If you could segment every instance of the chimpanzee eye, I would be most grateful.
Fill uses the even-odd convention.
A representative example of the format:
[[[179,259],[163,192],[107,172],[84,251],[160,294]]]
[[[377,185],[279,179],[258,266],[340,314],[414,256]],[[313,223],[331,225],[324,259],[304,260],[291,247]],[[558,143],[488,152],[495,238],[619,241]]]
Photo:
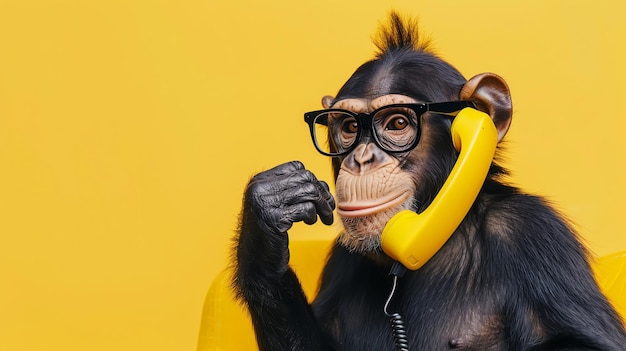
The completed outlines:
[[[416,139],[418,126],[416,113],[411,109],[400,106],[390,106],[379,111],[375,116],[373,120],[373,126],[379,146],[385,150],[396,151],[403,151],[410,147]]]
[[[385,130],[401,130],[407,127],[409,124],[408,120],[403,116],[395,116],[390,119],[385,127]]]
[[[346,119],[342,122],[342,126],[341,129],[343,133],[357,133],[358,129],[358,125],[355,119]]]

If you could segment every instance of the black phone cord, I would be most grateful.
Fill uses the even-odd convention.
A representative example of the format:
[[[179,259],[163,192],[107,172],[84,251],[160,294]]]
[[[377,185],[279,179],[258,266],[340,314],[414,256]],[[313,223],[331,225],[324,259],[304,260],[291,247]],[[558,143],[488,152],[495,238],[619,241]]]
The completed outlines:
[[[399,313],[389,313],[388,308],[391,300],[396,291],[398,278],[403,276],[407,268],[395,261],[389,274],[393,276],[393,283],[391,292],[384,306],[384,312],[390,319],[392,329],[392,333],[397,351],[409,351],[408,338],[405,326],[401,316]]]

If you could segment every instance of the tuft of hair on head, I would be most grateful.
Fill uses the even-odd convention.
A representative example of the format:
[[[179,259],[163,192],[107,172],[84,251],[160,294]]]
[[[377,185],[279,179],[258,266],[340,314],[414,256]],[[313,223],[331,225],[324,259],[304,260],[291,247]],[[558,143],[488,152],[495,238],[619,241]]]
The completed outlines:
[[[431,46],[430,38],[425,37],[420,33],[417,18],[404,17],[395,11],[391,11],[386,23],[381,23],[376,33],[372,38],[373,43],[379,49],[375,54],[377,59],[389,52],[403,49],[407,49],[415,51],[421,51],[433,53]]]

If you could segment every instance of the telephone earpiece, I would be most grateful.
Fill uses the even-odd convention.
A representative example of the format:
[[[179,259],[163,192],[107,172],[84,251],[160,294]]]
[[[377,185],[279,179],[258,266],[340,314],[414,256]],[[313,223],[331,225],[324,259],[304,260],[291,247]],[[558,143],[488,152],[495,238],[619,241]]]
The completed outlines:
[[[383,230],[381,237],[381,244],[384,252],[389,256],[411,270],[416,270],[424,264],[442,247],[459,225],[468,212],[476,198],[483,184],[491,165],[498,141],[498,133],[490,116],[473,108],[464,108],[455,118],[452,124],[451,130],[454,147],[461,152],[449,176],[433,201],[426,210],[419,214],[408,210],[401,211],[392,217]]]

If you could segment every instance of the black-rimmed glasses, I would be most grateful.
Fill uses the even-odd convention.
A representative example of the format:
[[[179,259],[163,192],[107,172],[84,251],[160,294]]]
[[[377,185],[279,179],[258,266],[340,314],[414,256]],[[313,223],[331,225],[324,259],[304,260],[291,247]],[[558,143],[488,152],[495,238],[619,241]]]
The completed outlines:
[[[421,117],[426,111],[453,117],[465,107],[476,107],[471,101],[458,101],[431,103],[412,103],[387,105],[379,108],[369,113],[356,113],[341,109],[328,109],[309,112],[304,114],[304,120],[309,125],[312,139],[316,148],[321,154],[332,157],[345,155],[352,151],[359,143],[361,138],[364,134],[364,130],[371,130],[372,139],[376,145],[386,152],[394,153],[405,152],[414,148],[419,142]]]

